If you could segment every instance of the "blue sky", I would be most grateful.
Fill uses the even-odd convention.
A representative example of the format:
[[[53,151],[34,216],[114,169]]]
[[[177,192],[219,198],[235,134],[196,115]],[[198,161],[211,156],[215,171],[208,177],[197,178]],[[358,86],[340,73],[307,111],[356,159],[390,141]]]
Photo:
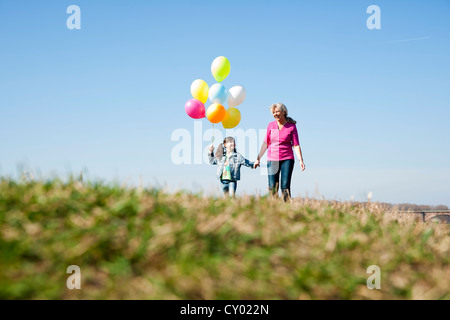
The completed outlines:
[[[448,123],[450,112],[450,2],[445,0],[419,1],[169,1],[29,1],[0,1],[0,175],[17,177],[21,167],[45,177],[57,175],[62,177],[83,171],[88,178],[136,184],[142,179],[145,186],[158,184],[172,191],[181,188],[218,194],[219,188],[215,167],[208,164],[174,164],[171,154],[177,143],[170,138],[176,129],[185,129],[191,133],[192,142],[207,148],[208,142],[194,136],[194,123],[201,123],[203,133],[213,126],[207,119],[193,120],[186,115],[183,104],[190,99],[190,84],[199,77],[211,85],[215,83],[209,67],[216,56],[226,56],[231,64],[231,73],[222,83],[227,87],[241,85],[246,88],[248,98],[238,108],[243,118],[236,129],[259,131],[274,119],[267,108],[274,102],[283,102],[297,123],[306,169],[302,173],[297,162],[293,173],[292,190],[293,196],[318,196],[338,200],[365,200],[368,192],[373,192],[373,200],[392,203],[441,204],[450,205],[450,127]],[[267,178],[260,171],[243,168],[237,194],[267,193]],[[81,8],[81,30],[68,30],[66,8],[74,4]],[[368,30],[366,8],[377,4],[381,10],[381,30]],[[241,141],[237,141],[237,149],[248,158],[260,148],[259,142],[240,149]],[[226,134],[219,123],[214,129]]]

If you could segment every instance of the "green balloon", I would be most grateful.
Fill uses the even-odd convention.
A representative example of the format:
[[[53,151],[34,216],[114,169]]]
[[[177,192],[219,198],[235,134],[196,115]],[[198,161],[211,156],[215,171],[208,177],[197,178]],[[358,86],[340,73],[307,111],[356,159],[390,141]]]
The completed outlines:
[[[215,58],[211,66],[211,70],[212,74],[217,82],[221,82],[222,81],[229,75],[230,71],[230,64],[229,60],[225,57],[224,56],[220,56],[220,57]]]

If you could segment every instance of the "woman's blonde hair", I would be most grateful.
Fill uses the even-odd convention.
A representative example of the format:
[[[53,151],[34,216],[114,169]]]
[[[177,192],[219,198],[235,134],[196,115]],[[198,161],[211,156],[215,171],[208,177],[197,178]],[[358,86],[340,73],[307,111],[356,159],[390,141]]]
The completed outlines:
[[[293,119],[290,117],[288,117],[288,111],[285,105],[281,103],[274,103],[276,104],[272,104],[270,107],[271,112],[273,113],[274,109],[277,109],[283,112],[287,122],[290,123],[296,124],[297,122]]]

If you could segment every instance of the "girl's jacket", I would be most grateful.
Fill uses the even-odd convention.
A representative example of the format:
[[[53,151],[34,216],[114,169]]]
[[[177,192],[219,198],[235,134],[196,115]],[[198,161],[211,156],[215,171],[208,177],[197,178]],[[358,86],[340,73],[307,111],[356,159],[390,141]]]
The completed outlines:
[[[239,153],[232,152],[228,159],[232,179],[236,181],[240,179],[240,169],[241,165],[253,168],[254,162],[251,162],[245,158]],[[219,160],[214,157],[214,153],[210,151],[209,156],[209,160],[210,164],[214,165],[218,165],[217,176],[220,179],[222,173],[225,160],[225,155]]]

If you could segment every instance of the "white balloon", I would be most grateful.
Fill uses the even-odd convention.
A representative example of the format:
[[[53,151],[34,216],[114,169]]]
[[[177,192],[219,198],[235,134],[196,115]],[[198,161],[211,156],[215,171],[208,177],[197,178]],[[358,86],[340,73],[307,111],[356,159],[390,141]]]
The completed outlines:
[[[234,86],[228,90],[228,97],[227,99],[229,107],[235,107],[239,105],[245,100],[246,96],[246,91],[244,87],[240,86]]]

